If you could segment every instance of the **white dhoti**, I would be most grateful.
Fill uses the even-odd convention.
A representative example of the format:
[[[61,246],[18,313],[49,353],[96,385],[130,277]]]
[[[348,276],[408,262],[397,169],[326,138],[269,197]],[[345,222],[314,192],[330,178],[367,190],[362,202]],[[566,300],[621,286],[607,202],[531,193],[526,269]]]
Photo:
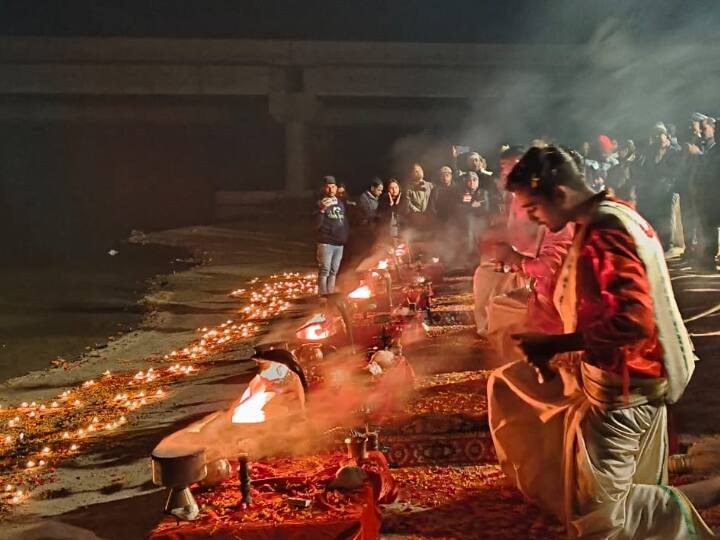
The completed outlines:
[[[474,272],[473,281],[474,313],[475,322],[478,334],[484,335],[488,330],[488,310],[490,303],[493,298],[509,291],[523,287],[527,284],[528,280],[526,277],[518,273],[507,273],[495,271],[495,264],[482,262]]]
[[[598,539],[678,540],[714,538],[713,534],[681,491],[667,486],[667,429],[666,402],[674,403],[680,398],[694,369],[692,345],[675,302],[661,247],[639,215],[611,201],[604,201],[598,206],[597,216],[612,214],[618,218],[634,238],[637,251],[644,264],[653,300],[655,320],[664,353],[663,362],[665,378],[630,378],[626,394],[622,377],[585,363],[581,352],[563,356],[580,369],[560,368],[561,377],[539,385],[534,369],[521,360],[495,370],[488,381],[488,414],[490,430],[501,466],[527,498],[551,512],[566,524],[569,538]],[[560,273],[554,299],[566,333],[576,331],[576,285],[577,263],[583,236],[578,234]]]
[[[515,340],[511,336],[528,330],[528,304],[530,291],[528,287],[523,287],[492,298],[487,309],[487,338],[496,354],[497,361],[496,366],[522,359],[523,355]]]
[[[528,499],[552,513],[567,525],[569,537],[580,539],[639,539],[674,540],[714,538],[713,534],[680,490],[667,486],[667,441],[666,408],[662,399],[667,387],[665,379],[630,379],[629,407],[622,394],[622,382],[619,377],[582,363],[582,391],[568,371],[544,384],[538,384],[534,370],[522,360],[500,368],[491,375],[488,385],[489,424],[499,461],[505,473]]]

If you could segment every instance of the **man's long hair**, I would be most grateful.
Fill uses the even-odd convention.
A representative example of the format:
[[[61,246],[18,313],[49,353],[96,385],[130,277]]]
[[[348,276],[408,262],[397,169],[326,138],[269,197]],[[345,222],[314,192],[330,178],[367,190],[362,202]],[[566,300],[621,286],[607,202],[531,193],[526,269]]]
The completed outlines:
[[[577,152],[569,148],[555,145],[551,145],[543,148],[532,147],[527,151],[509,174],[506,189],[512,192],[523,190],[550,196],[556,186],[562,185],[576,189],[585,187],[582,158]]]

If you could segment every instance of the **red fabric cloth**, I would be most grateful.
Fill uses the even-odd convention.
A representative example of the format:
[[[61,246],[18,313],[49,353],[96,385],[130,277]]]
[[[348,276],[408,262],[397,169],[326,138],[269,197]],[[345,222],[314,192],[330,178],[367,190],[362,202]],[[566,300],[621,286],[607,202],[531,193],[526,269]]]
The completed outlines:
[[[528,303],[528,324],[530,329],[551,334],[563,332],[563,326],[559,315],[553,301],[553,294],[558,272],[564,261],[572,242],[574,231],[574,225],[570,224],[557,233],[546,230],[541,242],[537,257],[530,259],[525,259],[522,264],[522,271],[535,280],[533,293],[530,297]]]
[[[216,540],[287,540],[374,540],[379,536],[357,536],[363,533],[359,523],[362,519],[358,518],[352,519],[319,523],[287,523],[277,526],[247,525],[242,527],[228,526],[196,525],[192,524],[156,530],[149,536],[147,540],[198,540],[209,538]]]
[[[662,351],[654,319],[653,304],[643,263],[638,255],[633,238],[615,218],[610,217],[588,229],[581,251],[577,270],[578,331],[582,333],[586,347],[587,360],[593,365],[620,375],[659,377],[663,375]],[[654,231],[650,229],[647,234],[654,235]]]
[[[358,505],[355,512],[347,512],[347,519],[295,521],[287,521],[279,523],[248,522],[221,522],[214,518],[211,510],[206,511],[203,518],[195,522],[177,522],[172,518],[168,518],[158,525],[149,536],[149,540],[199,540],[205,538],[211,538],[215,540],[235,540],[239,538],[246,540],[327,540],[333,539],[354,540],[378,540],[381,523],[381,514],[378,504],[392,503],[397,497],[398,489],[385,457],[381,452],[370,451],[367,459],[359,464],[368,473],[368,480],[362,488],[362,504]],[[331,479],[342,463],[349,463],[351,460],[342,460],[339,464],[336,459],[337,464],[320,472],[315,476]],[[332,506],[323,492],[315,502],[330,511]],[[278,478],[279,482],[291,483],[301,481],[302,478],[284,477]],[[217,489],[224,489],[221,485]]]
[[[369,477],[370,483],[373,488],[374,499],[381,504],[389,504],[395,501],[398,495],[398,487],[393,477],[386,458],[382,452],[376,451],[368,451],[368,461],[362,464]]]
[[[377,540],[379,536],[381,525],[381,512],[375,500],[373,487],[369,485],[365,485],[363,489],[365,497],[365,503],[360,518],[360,528],[353,537],[353,540]]]

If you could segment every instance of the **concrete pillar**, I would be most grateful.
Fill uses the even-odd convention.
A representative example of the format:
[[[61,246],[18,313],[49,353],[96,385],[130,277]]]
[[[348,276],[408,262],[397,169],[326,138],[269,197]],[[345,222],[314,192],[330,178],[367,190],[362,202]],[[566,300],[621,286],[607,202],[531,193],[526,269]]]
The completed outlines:
[[[279,122],[283,122],[285,129],[285,188],[288,193],[299,194],[308,189],[308,125],[317,118],[320,106],[316,96],[300,92],[292,93],[286,92],[270,93],[269,100],[269,113]]]
[[[290,120],[285,123],[285,191],[292,194],[300,194],[307,189],[308,185],[307,173],[308,169],[307,162],[307,127],[304,122],[295,120]]]

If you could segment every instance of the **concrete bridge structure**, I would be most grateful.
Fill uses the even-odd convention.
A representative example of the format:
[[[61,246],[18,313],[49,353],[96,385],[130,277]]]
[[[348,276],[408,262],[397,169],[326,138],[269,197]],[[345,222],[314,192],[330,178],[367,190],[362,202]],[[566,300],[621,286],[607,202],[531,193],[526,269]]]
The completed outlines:
[[[488,152],[501,141],[515,143],[546,134],[576,145],[580,136],[603,131],[619,136],[644,137],[655,121],[675,118],[679,128],[693,109],[716,114],[718,45],[677,42],[663,44],[631,43],[624,39],[590,40],[590,44],[427,43],[169,38],[0,36],[0,190],[19,221],[39,210],[51,223],[73,217],[81,228],[88,222],[112,222],[112,235],[132,227],[148,230],[212,221],[251,191],[269,191],[294,196],[308,193],[323,174],[334,174],[357,193],[373,175],[400,175],[410,160],[421,160],[432,169],[426,175],[433,179],[435,167],[450,160],[450,144],[470,144]],[[569,125],[568,133],[553,131]]]
[[[6,37],[0,39],[0,123],[16,122],[204,124],[211,125],[251,121],[250,117],[225,106],[224,101],[252,104],[253,111],[283,127],[284,188],[294,194],[308,188],[308,145],[333,145],[324,128],[362,126],[442,127],[461,124],[470,107],[489,107],[513,90],[519,79],[528,84],[538,79],[537,91],[558,94],[577,69],[587,63],[586,52],[582,47],[564,45],[442,44],[183,39]]]

